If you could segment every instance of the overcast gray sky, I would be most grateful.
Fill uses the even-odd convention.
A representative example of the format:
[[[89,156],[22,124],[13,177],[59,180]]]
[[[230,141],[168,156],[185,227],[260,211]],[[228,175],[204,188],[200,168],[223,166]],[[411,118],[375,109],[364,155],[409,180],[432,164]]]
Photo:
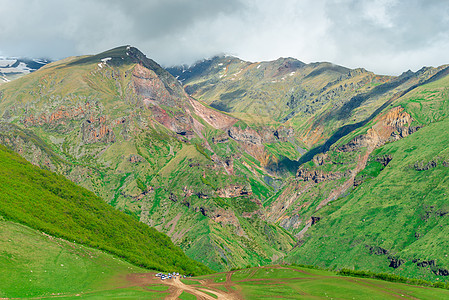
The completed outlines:
[[[148,56],[165,66],[184,63],[190,64],[199,59],[222,53],[231,54],[250,61],[270,60],[290,56],[305,62],[327,61],[353,68],[360,67],[382,74],[399,74],[409,69],[415,71],[424,66],[436,66],[449,63],[449,0],[235,0],[0,0],[0,55],[61,58],[73,55],[94,54],[117,46],[130,44],[138,48]]]

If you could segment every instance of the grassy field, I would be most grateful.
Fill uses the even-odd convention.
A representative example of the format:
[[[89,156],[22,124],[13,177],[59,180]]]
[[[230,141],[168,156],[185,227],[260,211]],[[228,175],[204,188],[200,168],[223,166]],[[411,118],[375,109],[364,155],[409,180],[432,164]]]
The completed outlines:
[[[126,275],[135,272],[146,272],[147,270],[132,265],[118,258],[100,251],[42,233],[26,226],[1,219],[0,227],[0,297],[42,297],[60,295],[72,295],[83,293],[99,292],[120,285],[126,285]]]
[[[426,287],[421,287],[372,279],[340,276],[332,272],[299,267],[279,266],[269,266],[265,267],[253,268],[204,276],[193,278],[202,283],[195,285],[189,282],[189,287],[194,287],[198,289],[207,290],[211,293],[219,293],[227,295],[231,299],[272,299],[276,298],[287,299],[392,299],[400,298],[409,299],[447,299],[449,295],[449,290]]]
[[[0,297],[15,298],[50,298],[77,299],[81,298],[92,299],[117,298],[132,299],[162,299],[168,296],[175,296],[181,299],[196,299],[205,295],[212,299],[224,297],[228,299],[323,299],[327,298],[350,299],[448,299],[449,290],[426,287],[421,287],[372,279],[341,276],[328,271],[280,265],[245,269],[179,280],[168,280],[162,281],[147,270],[136,267],[109,254],[58,238],[53,237],[25,226],[2,219],[0,223]]]

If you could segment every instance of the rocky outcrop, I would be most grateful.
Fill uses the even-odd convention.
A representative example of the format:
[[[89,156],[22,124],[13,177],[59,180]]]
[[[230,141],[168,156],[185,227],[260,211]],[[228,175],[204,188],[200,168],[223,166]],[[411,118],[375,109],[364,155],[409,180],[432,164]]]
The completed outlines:
[[[113,131],[111,127],[107,124],[105,115],[98,118],[91,118],[86,120],[82,123],[81,128],[82,141],[86,144],[90,144],[98,142],[111,143],[115,142],[115,136]]]
[[[128,159],[129,162],[133,164],[140,163],[140,162],[144,162],[145,160],[142,156],[135,154],[131,154]]]
[[[239,127],[232,127],[227,131],[229,136],[233,139],[237,141],[244,142],[257,145],[261,145],[262,143],[262,138],[258,133],[258,132],[253,129],[249,127],[242,129]]]
[[[32,113],[27,115],[23,118],[22,122],[26,127],[35,126],[41,126],[46,124],[51,125],[67,125],[68,122],[72,120],[77,120],[85,118],[92,106],[90,102],[87,102],[73,107],[63,105],[59,106],[56,110],[34,114]]]
[[[188,189],[187,185],[186,187],[185,185],[183,189],[184,194],[184,198],[187,198],[193,195],[194,193],[192,189]]]
[[[298,180],[307,181],[305,182],[311,181],[315,183],[319,183],[325,181],[338,179],[344,176],[344,174],[338,172],[332,173],[334,172],[325,172],[321,170],[317,170],[305,168],[301,167],[297,172],[296,177]]]
[[[282,126],[277,129],[274,129],[270,127],[253,129],[254,128],[247,127],[243,129],[238,126],[232,126],[227,131],[228,137],[238,142],[243,149],[250,155],[260,162],[263,167],[267,167],[270,165],[277,165],[278,160],[265,149],[265,143],[273,143],[286,141],[293,136],[294,132],[292,128],[286,128]],[[214,143],[226,142],[227,138],[222,135],[213,140]],[[273,173],[277,172],[270,169]]]
[[[412,119],[410,115],[401,107],[395,107],[383,115],[377,118],[375,124],[368,130],[367,134],[357,136],[348,143],[336,149],[338,152],[348,152],[357,150],[366,147],[373,149],[381,146],[388,142],[392,142],[405,137],[417,131],[421,127],[415,126],[416,127],[410,126]]]
[[[370,251],[368,252],[372,255],[388,255],[389,251],[385,249],[378,246],[374,246],[366,245],[364,246]]]
[[[198,210],[200,211],[203,216],[208,216],[208,210],[206,208],[202,207],[201,206]]]
[[[445,210],[447,209],[435,209],[434,205],[429,207],[425,207],[425,209],[421,215],[421,220],[425,221],[426,222],[432,217],[438,217],[436,218],[443,217],[449,214],[449,211]]]
[[[416,162],[413,167],[414,167],[415,170],[419,171],[423,171],[431,169],[436,167],[437,166],[437,162],[433,160],[429,161],[430,162],[425,163],[421,161],[422,162]]]
[[[315,164],[316,165],[320,166],[324,164],[327,158],[327,154],[325,153],[320,153],[322,154],[318,154],[314,156],[313,160],[312,160]]]
[[[390,267],[395,269],[399,267],[406,262],[404,261],[406,260],[393,256],[394,255],[389,255],[390,253],[390,251],[381,247],[377,246],[375,246],[365,245],[371,255],[388,255],[388,260],[390,261],[389,266]]]
[[[216,210],[208,216],[213,220],[213,221],[222,225],[223,226],[230,225],[235,227],[235,233],[239,236],[247,236],[240,223],[238,219],[233,211],[227,210],[221,208]]]
[[[424,268],[430,266],[430,267],[435,266],[435,260],[421,261],[414,260],[413,262],[417,264],[418,267]]]
[[[294,137],[294,129],[291,127],[287,127],[281,126],[276,129],[269,127],[261,128],[257,131],[260,133],[262,140],[263,143],[287,142],[290,138]]]
[[[402,259],[397,258],[393,257],[389,257],[390,262],[389,267],[391,267],[395,269],[402,265],[405,261]]]
[[[247,188],[246,186],[238,185],[231,185],[224,187],[217,190],[217,195],[218,197],[227,198],[231,198],[235,197],[248,195],[252,195],[252,191]]]
[[[293,128],[286,128],[282,126],[277,129],[274,129],[270,127],[265,128],[261,128],[256,131],[255,129],[248,127],[243,129],[238,126],[233,126],[227,130],[228,136],[237,141],[244,142],[252,144],[259,145],[266,143],[285,142],[290,138],[294,136],[294,132]]]
[[[177,201],[178,203],[178,198],[175,194],[171,193],[170,193],[169,197],[169,201],[170,199],[171,201],[176,203]]]
[[[202,192],[196,192],[195,194],[198,198],[203,199],[209,199],[209,195]],[[204,215],[207,216],[205,215],[203,210],[200,211],[204,214],[202,215]]]
[[[229,136],[227,134],[223,134],[223,135],[215,137],[212,137],[212,141],[214,144],[223,143],[227,142],[229,140]]]
[[[294,228],[294,229],[298,228],[301,224],[301,219],[299,214],[296,214],[289,217],[286,217],[279,222],[279,225],[285,229],[289,230]]]
[[[449,276],[449,271],[448,269],[438,268],[434,268],[436,269],[432,269],[432,271],[435,275],[440,276]]]
[[[159,105],[165,105],[170,107],[174,107],[180,104],[179,95],[175,94],[172,88],[168,87],[154,71],[139,64],[137,64],[133,70],[132,76],[135,92],[140,96],[147,101],[154,104]],[[181,96],[187,97],[185,94]]]
[[[438,266],[436,265],[436,261],[434,260],[426,260],[414,259],[412,262],[416,264],[419,268],[430,268],[430,269],[435,275],[440,276],[449,276],[449,270]]]
[[[317,223],[321,220],[321,217],[317,217],[313,216],[311,218],[311,225],[315,225]]]
[[[375,160],[380,163],[385,167],[386,166],[390,163],[393,158],[391,154],[386,154],[388,155],[384,155],[380,157],[377,157]]]
[[[412,167],[414,169],[417,171],[424,171],[432,169],[440,165],[444,167],[449,167],[449,161],[446,159],[439,157],[437,157],[425,162],[424,160],[420,161],[416,161]]]
[[[221,129],[223,130],[230,127],[235,124],[238,120],[234,118],[202,105],[201,103],[189,97],[190,104],[194,107],[194,112],[208,123],[208,124],[217,129]]]

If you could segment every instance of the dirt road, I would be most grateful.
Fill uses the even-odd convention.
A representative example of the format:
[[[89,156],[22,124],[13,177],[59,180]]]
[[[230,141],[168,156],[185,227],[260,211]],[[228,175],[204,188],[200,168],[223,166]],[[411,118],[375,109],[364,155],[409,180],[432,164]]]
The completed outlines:
[[[198,287],[184,284],[180,279],[179,276],[172,279],[164,280],[163,283],[172,287],[171,294],[164,299],[178,299],[179,295],[184,291],[194,295],[199,299],[203,300],[213,300],[217,299],[204,292],[207,292],[213,294],[217,296],[219,300],[228,300],[239,299],[234,297],[234,295],[226,293],[222,291],[218,292],[217,290],[213,290],[206,287]]]

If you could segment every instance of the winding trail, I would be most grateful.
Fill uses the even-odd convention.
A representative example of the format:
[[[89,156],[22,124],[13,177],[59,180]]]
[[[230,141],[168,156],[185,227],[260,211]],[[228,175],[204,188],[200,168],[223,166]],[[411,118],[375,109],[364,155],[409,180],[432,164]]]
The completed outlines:
[[[163,283],[172,287],[174,287],[174,289],[169,296],[164,299],[170,300],[173,299],[173,300],[178,299],[178,298],[184,290],[185,291],[196,296],[197,296],[198,299],[212,300],[216,299],[215,298],[211,296],[192,286],[187,285],[181,282],[178,275],[177,277],[176,277],[172,279],[164,280]],[[218,294],[218,299],[232,299],[227,297],[220,294],[220,297]],[[202,289],[208,292],[213,292],[208,290],[204,289]]]
[[[140,286],[146,289],[152,290],[148,285],[157,284],[162,284],[170,287],[166,292],[170,294],[164,298],[167,299],[178,299],[183,292],[189,293],[197,297],[197,299],[204,300],[236,300],[243,299],[238,292],[231,288],[233,284],[231,280],[232,272],[226,274],[226,282],[216,283],[211,279],[202,280],[194,279],[200,284],[194,284],[190,285],[182,282],[180,276],[170,279],[162,280],[153,273],[146,273],[138,274],[140,273],[129,274],[127,277],[128,284],[121,287],[122,288],[133,286]],[[219,288],[224,286],[228,291],[227,293]],[[216,297],[211,296],[211,294],[215,295]]]
[[[227,293],[223,291],[218,291],[217,289],[213,289],[205,282],[199,287],[192,285],[187,285],[182,282],[178,276],[172,279],[166,280],[162,283],[170,286],[174,288],[171,294],[164,299],[178,299],[179,295],[184,291],[194,295],[199,299],[210,300],[216,300],[214,299],[222,300],[226,300],[243,299],[237,296],[236,293],[231,292]],[[213,294],[217,296],[217,299],[207,294],[208,293]]]

